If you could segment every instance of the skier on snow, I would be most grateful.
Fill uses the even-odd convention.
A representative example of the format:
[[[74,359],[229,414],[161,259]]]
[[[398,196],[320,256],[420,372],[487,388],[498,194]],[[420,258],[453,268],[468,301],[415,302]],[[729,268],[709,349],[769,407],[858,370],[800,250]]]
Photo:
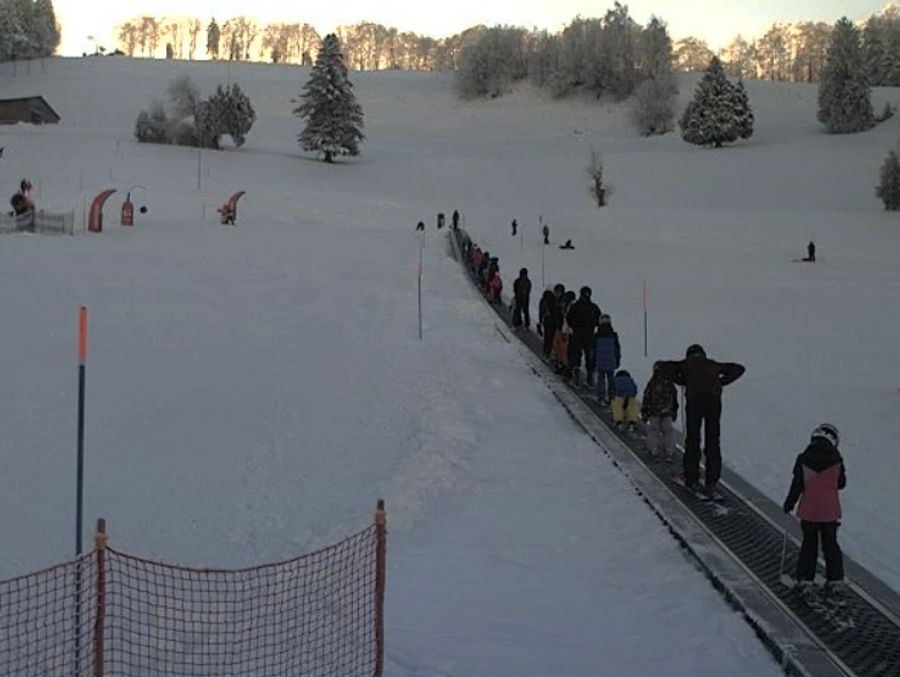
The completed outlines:
[[[641,414],[647,425],[646,447],[651,457],[668,460],[674,459],[675,453],[675,435],[673,423],[677,418],[678,405],[676,388],[662,367],[661,362],[655,362],[653,369],[653,375],[646,385],[643,395],[641,409]]]
[[[514,296],[513,327],[518,327],[522,326],[524,316],[524,325],[527,330],[530,326],[530,313],[529,309],[532,284],[528,276],[528,272],[526,268],[521,268],[519,277],[515,280],[513,288]]]
[[[702,346],[695,344],[687,348],[685,360],[662,362],[662,366],[675,384],[686,387],[686,435],[683,465],[685,485],[692,490],[699,490],[699,469],[701,453],[700,442],[700,431],[703,426],[705,435],[704,453],[706,458],[705,492],[713,497],[721,474],[720,430],[722,389],[744,375],[745,367],[736,363],[720,363],[708,358]]]
[[[826,566],[826,595],[838,596],[842,593],[844,575],[842,553],[837,541],[837,532],[842,514],[838,492],[846,487],[846,475],[843,460],[838,450],[839,434],[835,426],[825,423],[818,426],[812,433],[809,445],[797,458],[793,469],[793,481],[783,505],[784,512],[789,514],[800,499],[797,514],[801,521],[803,539],[797,564],[796,577],[801,594],[810,595],[815,573],[820,538]]]

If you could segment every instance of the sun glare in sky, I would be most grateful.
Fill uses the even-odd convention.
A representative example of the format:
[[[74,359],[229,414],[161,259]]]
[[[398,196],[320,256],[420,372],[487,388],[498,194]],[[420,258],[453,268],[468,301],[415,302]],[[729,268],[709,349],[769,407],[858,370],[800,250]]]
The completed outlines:
[[[143,14],[159,17],[178,14],[192,14],[206,22],[213,16],[220,20],[243,14],[262,22],[283,21],[311,23],[323,35],[339,25],[367,20],[436,37],[449,35],[476,24],[505,24],[544,28],[555,31],[579,14],[586,17],[602,15],[612,2],[584,0],[456,0],[452,2],[428,2],[421,0],[381,0],[377,1],[347,0],[298,6],[274,0],[200,0],[191,4],[176,0],[146,0],[135,2],[116,0],[55,0],[57,15],[63,29],[61,53],[69,56],[94,51],[96,44],[112,50],[115,46],[115,26],[124,20]],[[692,35],[705,39],[714,49],[723,46],[738,32],[750,38],[760,34],[772,23],[811,20],[832,22],[843,15],[860,20],[883,8],[887,0],[634,0],[626,3],[637,22],[645,23],[653,13],[667,22],[675,39]]]

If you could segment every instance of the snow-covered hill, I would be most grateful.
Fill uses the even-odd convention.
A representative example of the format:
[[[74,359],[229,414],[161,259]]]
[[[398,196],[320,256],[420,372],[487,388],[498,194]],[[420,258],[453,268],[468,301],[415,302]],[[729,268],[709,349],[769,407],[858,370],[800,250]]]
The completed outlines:
[[[459,208],[474,234],[500,256],[504,273],[527,264],[540,281],[539,214],[551,223],[554,239],[573,237],[576,252],[547,249],[548,280],[590,285],[622,333],[626,365],[642,379],[651,364],[639,355],[641,284],[650,280],[650,355],[676,355],[697,339],[715,356],[746,362],[749,374],[726,397],[725,461],[775,497],[786,491],[791,462],[814,423],[829,418],[842,428],[850,480],[844,541],[853,554],[899,585],[893,441],[897,436],[897,249],[900,223],[881,212],[870,188],[882,156],[898,132],[896,121],[860,137],[825,137],[814,124],[814,88],[749,83],[759,122],[753,142],[717,152],[692,149],[673,136],[645,141],[632,133],[624,107],[586,100],[554,101],[528,88],[491,102],[459,103],[447,75],[382,72],[353,77],[367,121],[364,157],[329,167],[297,152],[292,107],[308,72],[296,67],[98,59],[51,60],[27,77],[0,66],[1,96],[42,93],[64,118],[60,126],[0,128],[0,181],[11,195],[22,176],[31,178],[45,207],[82,211],[85,197],[107,187],[147,186],[134,194],[151,209],[131,230],[117,227],[118,196],[107,207],[107,233],[63,238],[17,235],[0,238],[0,398],[0,577],[70,557],[72,544],[76,310],[83,303],[92,313],[88,371],[87,516],[106,515],[116,547],[187,564],[238,565],[281,557],[331,541],[367,522],[376,497],[385,496],[391,515],[389,626],[391,675],[777,674],[751,630],[725,606],[617,472],[570,420],[494,329],[492,316],[469,288],[433,227],[435,213]],[[198,191],[198,151],[134,144],[131,134],[136,113],[185,72],[209,92],[217,83],[237,79],[253,101],[259,119],[244,148],[203,153]],[[585,188],[584,166],[591,143],[602,152],[615,191],[611,208],[596,211]],[[425,341],[417,341],[415,222],[429,223],[425,244]],[[237,229],[218,226],[212,210],[236,189],[245,189]],[[822,260],[812,268],[791,263],[814,234]],[[515,216],[527,238],[509,239],[508,222]]]

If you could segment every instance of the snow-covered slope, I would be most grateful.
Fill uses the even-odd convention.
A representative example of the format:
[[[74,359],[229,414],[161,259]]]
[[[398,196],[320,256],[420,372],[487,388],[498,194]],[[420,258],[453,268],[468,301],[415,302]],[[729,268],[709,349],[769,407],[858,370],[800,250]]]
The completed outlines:
[[[376,497],[385,496],[391,515],[389,626],[392,675],[774,674],[776,669],[744,623],[725,606],[618,474],[494,330],[492,316],[465,283],[433,228],[435,212],[461,209],[471,230],[500,254],[504,272],[528,264],[539,281],[538,213],[579,247],[567,256],[548,249],[549,279],[591,284],[620,327],[628,367],[642,377],[650,364],[638,358],[641,282],[651,280],[651,351],[671,356],[699,338],[714,355],[746,362],[750,370],[726,400],[726,461],[775,496],[785,490],[790,464],[812,424],[829,417],[844,429],[850,477],[845,541],[857,556],[897,582],[896,501],[889,473],[897,396],[892,380],[897,278],[889,263],[900,233],[870,197],[873,172],[897,128],[894,123],[863,137],[836,139],[819,135],[806,110],[815,94],[805,87],[750,85],[760,122],[753,144],[715,153],[695,150],[672,138],[636,139],[622,107],[588,101],[555,102],[525,88],[494,102],[458,103],[447,75],[375,72],[353,78],[368,119],[363,158],[328,167],[296,152],[293,102],[308,73],[293,67],[104,59],[52,60],[26,78],[0,74],[2,96],[43,93],[64,119],[58,127],[0,129],[0,182],[11,194],[22,176],[32,178],[44,207],[82,211],[85,197],[107,187],[147,186],[134,194],[151,209],[132,230],[117,227],[118,196],[107,205],[106,234],[60,238],[19,235],[0,238],[0,380],[0,577],[67,558],[72,548],[76,309],[89,306],[87,516],[107,516],[116,547],[187,564],[238,565],[281,557],[327,543],[367,522]],[[218,82],[238,79],[257,109],[258,121],[245,147],[203,154],[198,191],[198,153],[188,149],[139,145],[130,140],[135,115],[180,74],[189,72],[207,93]],[[591,142],[603,152],[616,194],[608,211],[593,210],[584,185],[583,164]],[[425,341],[416,340],[417,220],[430,224],[425,245]],[[215,224],[214,209],[235,189],[246,189],[236,229]],[[792,264],[814,225],[823,261],[812,269]],[[526,241],[509,240],[507,223],[517,217]]]

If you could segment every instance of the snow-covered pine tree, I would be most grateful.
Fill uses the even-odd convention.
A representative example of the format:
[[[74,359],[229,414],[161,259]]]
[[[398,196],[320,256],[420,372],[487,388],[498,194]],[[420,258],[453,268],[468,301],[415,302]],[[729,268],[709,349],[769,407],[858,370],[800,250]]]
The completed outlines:
[[[742,79],[739,79],[734,89],[734,110],[740,138],[747,139],[752,136],[755,119]]]
[[[365,138],[361,130],[363,123],[363,112],[354,95],[337,37],[332,33],[324,38],[309,80],[304,87],[303,102],[293,113],[298,117],[306,120],[306,125],[299,135],[298,140],[303,150],[323,153],[325,162],[331,163],[336,155],[359,155],[358,143]]]
[[[717,57],[713,57],[691,101],[685,110],[679,122],[683,139],[692,144],[705,146],[711,145],[719,149],[724,143],[736,141],[746,129],[735,110],[736,90],[726,77],[721,62]]]
[[[900,211],[900,158],[895,150],[891,150],[888,155],[883,164],[880,171],[880,182],[876,189],[877,196],[883,201],[886,210],[893,211]]]
[[[870,99],[870,91],[860,42],[859,31],[846,16],[836,23],[828,50],[820,84],[818,98],[819,105],[818,120],[825,125],[827,132],[834,134],[854,133],[871,129],[875,124],[873,108]]]

